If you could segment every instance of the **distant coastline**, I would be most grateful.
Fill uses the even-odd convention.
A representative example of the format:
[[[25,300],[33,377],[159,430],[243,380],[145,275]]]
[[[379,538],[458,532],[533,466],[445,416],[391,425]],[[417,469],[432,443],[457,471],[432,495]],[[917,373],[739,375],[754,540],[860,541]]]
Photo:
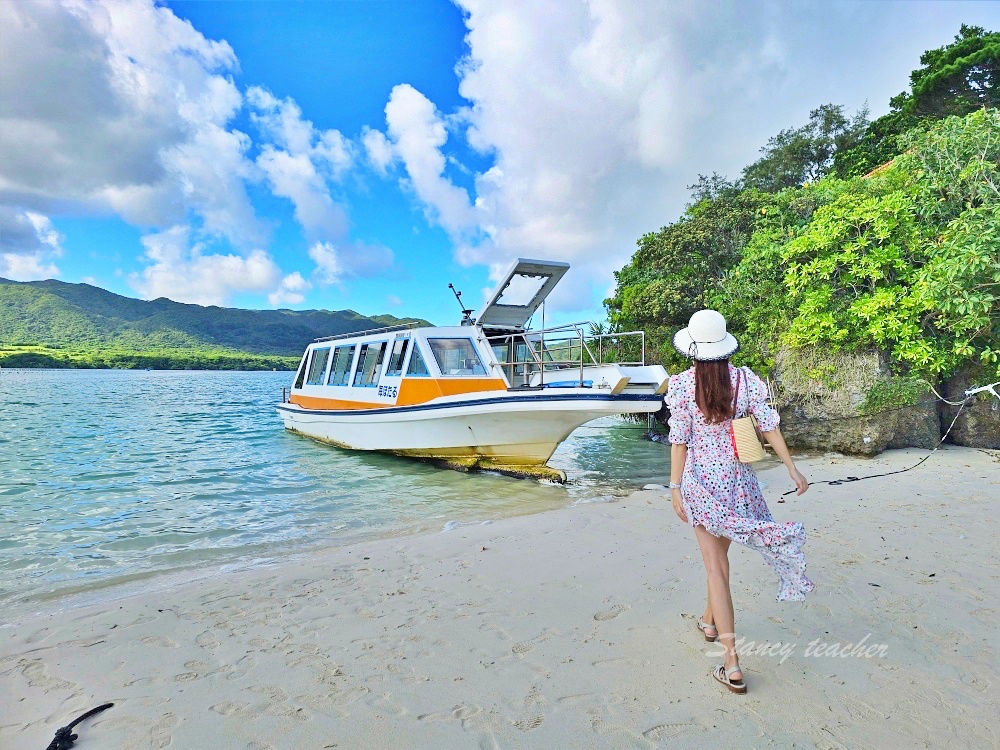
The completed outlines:
[[[246,353],[237,351],[221,351],[190,349],[159,351],[90,350],[42,346],[13,346],[0,344],[0,368],[47,369],[147,369],[172,370],[294,370],[300,357]]]
[[[294,370],[307,344],[319,337],[408,323],[427,323],[421,320],[384,315],[366,316],[351,310],[254,310],[185,304],[162,298],[147,301],[129,298],[86,284],[70,284],[58,281],[16,282],[0,278],[0,368],[71,368],[231,370]]]

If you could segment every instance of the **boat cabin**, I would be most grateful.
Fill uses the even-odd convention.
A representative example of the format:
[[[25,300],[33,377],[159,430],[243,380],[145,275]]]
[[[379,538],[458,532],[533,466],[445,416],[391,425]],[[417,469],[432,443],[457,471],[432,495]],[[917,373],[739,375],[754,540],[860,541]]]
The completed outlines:
[[[504,393],[515,390],[566,388],[602,388],[616,394],[632,389],[662,391],[667,382],[644,366],[644,337],[642,333],[608,334],[578,324],[530,330],[530,321],[569,268],[569,263],[519,259],[514,262],[491,297],[475,317],[466,309],[461,325],[448,327],[397,326],[321,338],[309,345],[300,363],[289,401],[306,409],[335,410],[414,406],[441,398],[493,391]]]

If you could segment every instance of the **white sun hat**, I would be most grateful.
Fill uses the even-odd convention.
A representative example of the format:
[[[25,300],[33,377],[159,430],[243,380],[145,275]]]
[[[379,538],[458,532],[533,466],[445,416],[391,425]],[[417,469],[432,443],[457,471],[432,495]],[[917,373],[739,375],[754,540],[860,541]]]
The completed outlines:
[[[673,340],[674,346],[683,356],[700,361],[711,361],[727,359],[739,349],[739,344],[735,337],[727,332],[727,325],[724,316],[715,310],[704,309],[696,312],[691,316],[687,327],[678,331]]]

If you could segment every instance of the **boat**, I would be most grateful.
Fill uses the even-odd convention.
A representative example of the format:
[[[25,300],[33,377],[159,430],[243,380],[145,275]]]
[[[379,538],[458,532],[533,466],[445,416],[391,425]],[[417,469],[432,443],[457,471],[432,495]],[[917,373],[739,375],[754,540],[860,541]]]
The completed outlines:
[[[435,460],[455,469],[488,470],[565,482],[565,472],[546,465],[558,445],[582,424],[607,415],[652,413],[661,408],[669,377],[662,365],[645,365],[645,338],[643,332],[607,333],[590,323],[576,323],[544,328],[544,301],[569,269],[569,263],[520,259],[514,261],[490,298],[476,315],[462,303],[461,294],[449,285],[462,307],[463,320],[456,326],[407,324],[319,338],[306,347],[292,384],[276,407],[286,430],[346,449],[381,452]],[[542,327],[528,327],[540,307]]]

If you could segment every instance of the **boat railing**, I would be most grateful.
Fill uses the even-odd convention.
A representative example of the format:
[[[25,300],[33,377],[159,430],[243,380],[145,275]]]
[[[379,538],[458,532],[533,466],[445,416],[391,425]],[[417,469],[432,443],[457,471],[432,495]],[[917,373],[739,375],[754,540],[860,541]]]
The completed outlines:
[[[387,326],[359,331],[347,332],[331,336],[317,338],[313,340],[313,343],[327,342],[347,338],[363,336],[421,327],[427,324],[419,321],[415,321],[409,323]]]
[[[573,323],[539,330],[519,331],[485,337],[496,354],[498,367],[503,368],[511,387],[524,387],[532,384],[534,377],[538,373],[538,386],[544,387],[547,379],[550,384],[563,381],[575,369],[575,379],[581,387],[585,385],[585,368],[605,364],[615,364],[629,366],[643,366],[645,362],[645,337],[643,331],[609,333],[590,323]]]

